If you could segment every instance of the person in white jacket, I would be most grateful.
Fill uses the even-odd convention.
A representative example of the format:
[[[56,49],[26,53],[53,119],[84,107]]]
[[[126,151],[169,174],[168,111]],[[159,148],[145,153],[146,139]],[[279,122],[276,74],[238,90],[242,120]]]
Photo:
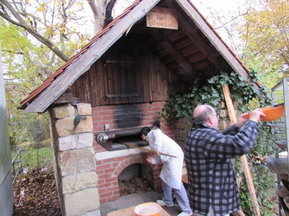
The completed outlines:
[[[178,216],[191,216],[192,212],[186,191],[182,181],[182,171],[184,156],[184,154],[180,146],[172,139],[163,133],[157,126],[152,129],[148,127],[141,128],[140,134],[142,139],[148,142],[152,150],[151,155],[157,156],[161,161],[163,165],[160,175],[163,193],[163,200],[157,200],[157,203],[163,206],[173,207],[173,191],[177,201],[182,211]],[[153,157],[149,156],[148,155],[147,160],[149,163],[153,163],[152,161]],[[167,156],[159,153],[163,153],[174,156],[176,157]]]

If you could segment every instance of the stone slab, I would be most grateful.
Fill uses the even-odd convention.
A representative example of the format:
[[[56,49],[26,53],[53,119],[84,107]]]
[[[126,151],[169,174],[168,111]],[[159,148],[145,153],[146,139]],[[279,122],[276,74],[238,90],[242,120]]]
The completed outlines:
[[[93,125],[92,118],[91,116],[87,116],[86,119],[81,119],[75,130],[75,133],[79,133],[92,132],[93,130]]]
[[[63,189],[63,194],[67,194],[76,192],[84,189],[96,187],[97,185],[97,181],[98,181],[96,172],[85,172],[87,173],[83,173],[70,176],[64,177],[62,181]]]
[[[92,147],[93,141],[93,133],[82,133],[80,134],[74,134],[69,136],[61,137],[59,139],[59,151],[65,151],[75,149],[79,149],[88,147]]]
[[[74,117],[65,117],[67,118],[60,119],[56,121],[55,126],[57,133],[59,137],[68,136],[72,134],[73,133],[74,123],[73,125],[74,119]]]
[[[68,117],[73,117],[75,114],[75,108],[72,106],[60,106],[62,107],[57,107],[53,108],[53,109],[52,113],[54,118],[60,119]]]
[[[79,103],[77,104],[78,114],[81,115],[91,115],[92,113],[92,109],[90,104],[86,103]]]
[[[92,188],[94,189],[88,189],[84,190],[71,194],[65,195],[64,198],[66,216],[76,216],[86,214],[95,211],[99,210],[100,205],[99,198],[98,189],[96,188]]]
[[[87,172],[94,171],[96,170],[96,166],[94,156],[94,152],[92,148],[93,147],[89,148],[82,149],[76,150],[74,150],[62,152],[59,154],[59,163],[60,171],[62,176],[74,175],[74,174]]]

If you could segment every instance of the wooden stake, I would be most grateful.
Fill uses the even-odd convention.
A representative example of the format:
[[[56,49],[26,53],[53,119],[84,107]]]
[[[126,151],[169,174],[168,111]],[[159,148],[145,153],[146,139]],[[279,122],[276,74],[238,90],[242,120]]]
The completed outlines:
[[[252,177],[250,171],[246,155],[242,155],[241,158],[242,165],[246,180],[248,187],[249,192],[251,197],[252,203],[254,210],[256,216],[261,216],[259,207],[256,195]],[[234,107],[232,101],[231,96],[230,98],[230,93],[229,89],[227,85],[222,85],[223,92],[225,97],[225,100],[229,115],[230,119],[233,124],[237,122],[237,120]]]

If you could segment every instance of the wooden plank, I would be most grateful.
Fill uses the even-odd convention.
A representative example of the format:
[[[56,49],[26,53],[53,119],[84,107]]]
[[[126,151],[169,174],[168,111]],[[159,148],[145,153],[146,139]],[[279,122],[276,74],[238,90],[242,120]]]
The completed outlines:
[[[134,63],[129,65],[128,70],[128,92],[132,94],[136,94],[138,95],[136,84],[137,77],[136,75],[137,71],[135,63],[134,61]],[[132,103],[136,102],[137,97],[130,97],[128,102]],[[135,57],[134,60],[135,61]],[[144,79],[143,81],[145,81]]]
[[[128,80],[126,79],[129,79],[128,71],[123,68],[121,62],[119,65],[118,63],[118,68],[120,76],[119,75],[120,83],[120,92],[118,93],[122,94],[126,94],[130,93],[128,89],[128,85],[127,84]],[[122,98],[121,101],[123,103],[128,102],[129,98]]]
[[[150,68],[149,60],[149,56],[143,56],[143,57],[139,59],[139,63],[140,67],[139,69],[140,73],[140,78],[142,81],[142,88],[141,92],[143,93],[143,102],[149,102],[150,100],[150,85],[149,66]],[[147,80],[147,82],[143,82],[143,80]]]
[[[152,58],[151,56],[149,57],[148,58],[148,67],[149,65],[147,72],[147,79],[149,80],[148,83],[147,87],[148,87],[147,91],[148,91],[149,100],[148,100],[149,102],[153,101],[153,85],[151,81],[155,78],[153,76],[154,70]]]
[[[93,65],[88,72],[89,77],[88,81],[90,84],[89,91],[90,95],[90,99],[89,103],[91,103],[91,106],[95,106],[96,102],[97,98],[96,100],[97,89],[95,83],[96,67],[94,63]]]
[[[160,7],[154,7],[146,16],[146,22],[148,27],[160,28],[169,29],[173,29],[177,30],[178,29],[178,25],[177,12],[175,9]]]
[[[145,16],[160,0],[143,0],[126,15],[115,24],[110,30],[97,40],[94,44],[89,47],[87,51],[80,56],[68,67],[65,70],[62,74],[57,77],[49,87],[48,87],[36,98],[27,106],[24,112],[28,113],[31,112],[37,112],[42,113],[58,98],[84,73],[89,69],[91,65],[99,59],[125,32],[133,25],[139,20]]]
[[[209,62],[207,61],[204,62],[196,63],[195,62],[194,67],[198,70],[204,70],[208,68],[209,66]]]
[[[169,30],[164,32],[164,36],[171,42],[173,43],[180,40],[181,39],[185,36],[183,32],[179,30],[177,31],[173,30]]]
[[[196,45],[192,44],[191,45],[186,48],[185,48],[181,50],[180,49],[180,53],[182,53],[182,55],[186,56],[191,56],[189,55],[196,56],[204,56],[206,59],[207,57],[203,55],[201,51],[196,47],[194,46]],[[189,58],[191,57],[187,57]]]
[[[139,55],[136,60],[136,67],[137,65],[136,75],[137,77],[136,82],[137,94],[138,92],[137,102],[144,102],[144,83],[146,82],[143,82],[143,76],[144,70],[143,72],[142,65],[143,57],[139,57]]]
[[[158,60],[160,75],[160,80],[159,91],[158,100],[166,100],[168,95],[168,80],[170,79],[170,75],[172,72],[167,69],[163,63]]]
[[[104,80],[107,84],[107,91],[105,91],[106,100],[106,104],[110,104],[113,103],[113,98],[107,97],[108,94],[114,94],[113,87],[111,84],[113,81],[112,68],[112,64],[106,64],[106,70],[107,68],[106,72],[107,76],[105,77],[108,79]]]
[[[250,196],[251,196],[253,208],[256,216],[261,216],[261,215],[257,199],[254,186],[252,177],[250,171],[246,155],[242,155],[241,158],[242,165],[246,180]],[[230,119],[232,123],[236,123],[237,121],[235,111],[232,100],[230,96],[230,92],[228,86],[226,85],[222,85],[223,92],[225,97],[225,100],[226,104]]]
[[[250,81],[251,80],[247,70],[234,55],[232,52],[211,28],[208,24],[193,6],[186,0],[176,0],[176,1],[179,5],[186,13],[195,23],[201,31],[208,39],[212,44],[227,61],[232,68],[238,73],[246,80]]]
[[[109,94],[119,94],[121,89],[120,88],[120,74],[119,72],[120,64],[110,64],[111,72],[111,81],[109,83],[111,91]],[[121,103],[121,98],[118,98],[114,97],[116,98],[111,98],[111,102],[115,104]]]
[[[103,61],[99,61],[95,64],[94,69],[95,67],[93,80],[94,82],[93,88],[94,92],[93,96],[95,103],[95,105],[104,105],[105,103],[105,84],[106,86],[104,79],[104,71],[105,67],[103,63]]]
[[[54,100],[54,104],[58,104],[71,103],[73,96],[73,94],[71,93],[66,93],[62,94],[55,102]]]
[[[185,39],[179,42],[174,44],[175,48],[178,49],[187,48],[191,48],[191,46],[195,46],[194,45],[190,39],[188,38],[189,39]]]
[[[191,63],[202,62],[203,61],[207,61],[207,58],[201,54],[197,55],[195,55],[188,58]]]
[[[90,79],[91,67],[87,73],[83,74],[84,78],[83,87],[83,92],[82,90],[85,100],[83,100],[87,103],[90,103],[91,99],[91,84]]]

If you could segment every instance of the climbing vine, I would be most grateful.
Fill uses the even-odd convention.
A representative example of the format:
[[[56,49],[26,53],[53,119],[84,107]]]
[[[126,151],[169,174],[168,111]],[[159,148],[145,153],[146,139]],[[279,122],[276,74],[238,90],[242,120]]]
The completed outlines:
[[[230,90],[232,99],[238,106],[236,107],[238,111],[243,112],[248,111],[250,102],[255,102],[255,106],[258,105],[264,106],[270,102],[269,98],[267,97],[267,93],[266,89],[262,88],[258,90],[257,88],[253,87],[253,85],[247,82],[240,76],[236,72],[226,73],[223,72],[219,75],[214,76],[209,79],[197,79],[192,82],[190,86],[187,86],[188,91],[184,93],[172,93],[166,103],[162,110],[162,116],[168,120],[173,120],[185,117],[190,116],[194,108],[198,104],[209,104],[216,108],[217,110],[221,110],[221,105],[224,100],[222,89],[222,85],[228,85]],[[257,81],[257,77],[256,77],[254,72],[251,73],[252,81]]]

